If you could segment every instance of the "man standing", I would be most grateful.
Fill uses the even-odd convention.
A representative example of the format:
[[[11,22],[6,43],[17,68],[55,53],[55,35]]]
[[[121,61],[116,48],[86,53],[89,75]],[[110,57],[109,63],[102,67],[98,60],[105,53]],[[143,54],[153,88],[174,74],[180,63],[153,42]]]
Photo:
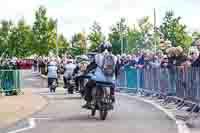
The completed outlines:
[[[192,64],[192,67],[200,67],[200,53],[198,57]],[[197,39],[196,45],[198,50],[200,51],[200,38],[198,41]]]

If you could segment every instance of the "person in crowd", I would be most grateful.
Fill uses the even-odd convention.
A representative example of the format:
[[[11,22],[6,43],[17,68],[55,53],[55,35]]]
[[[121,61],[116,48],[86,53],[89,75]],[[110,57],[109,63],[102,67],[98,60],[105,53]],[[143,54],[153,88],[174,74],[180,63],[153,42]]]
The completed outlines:
[[[150,62],[151,68],[160,68],[161,61],[159,60],[157,55],[153,54]]]
[[[129,66],[134,67],[135,67],[137,63],[136,58],[137,57],[133,54],[131,57],[130,61],[129,62]]]
[[[121,63],[121,59],[120,55],[117,55],[117,61],[116,65],[115,69],[116,67],[115,72],[115,77],[117,78],[120,73],[120,69],[122,65]]]
[[[160,67],[163,68],[169,68],[169,65],[168,62],[169,64],[168,59],[167,55],[164,55],[162,60],[161,61]]]
[[[198,57],[192,64],[192,67],[200,67],[200,53]],[[196,45],[198,50],[200,51],[200,39],[196,41]]]
[[[138,59],[137,67],[139,68],[143,68],[145,63],[145,58],[146,54],[144,53],[142,53]]]
[[[37,70],[37,65],[38,63],[36,57],[33,61],[33,67],[35,73]]]
[[[198,49],[193,49],[195,50],[191,50],[190,55],[189,57],[192,63],[195,62],[195,59],[196,61],[199,55],[199,53]]]

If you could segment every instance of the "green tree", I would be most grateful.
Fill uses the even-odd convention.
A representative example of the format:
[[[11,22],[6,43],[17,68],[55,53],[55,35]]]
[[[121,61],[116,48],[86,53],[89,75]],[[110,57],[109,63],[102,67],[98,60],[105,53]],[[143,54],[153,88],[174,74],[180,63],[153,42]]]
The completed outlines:
[[[11,31],[12,25],[13,25],[12,21],[3,20],[1,21],[0,34],[0,55],[9,56],[10,50],[9,52],[10,48],[9,43],[9,38]]]
[[[68,54],[69,52],[69,48],[70,44],[65,37],[61,34],[58,36],[58,44],[59,52],[59,56],[61,56],[65,54]]]
[[[192,33],[192,37],[195,41],[196,40],[200,39],[200,32],[194,32]]]
[[[152,49],[153,45],[153,26],[150,21],[150,18],[148,16],[144,16],[146,17],[141,18],[138,22],[140,34],[140,37],[137,43],[138,43],[137,46],[138,49]]]
[[[35,53],[39,55],[48,55],[50,50],[52,50],[56,45],[56,21],[51,18],[49,19],[47,16],[47,11],[45,7],[41,6],[35,13],[35,19],[36,19],[33,26],[33,36],[34,34],[33,41],[34,43],[33,48]]]
[[[74,34],[72,37],[71,44],[72,42],[72,47],[70,51],[71,51],[71,54],[75,56],[75,55],[79,55],[84,54],[87,52],[87,42],[86,44],[87,39],[85,33],[81,32],[80,33]]]
[[[31,27],[26,24],[24,19],[22,19],[18,22],[17,26],[14,26],[11,30],[11,32],[9,38],[9,55],[11,56],[22,57],[26,57],[32,54],[32,48],[31,50],[32,42],[32,32]]]
[[[146,16],[138,20],[138,23],[133,25],[133,26],[127,28],[127,35],[126,33],[124,44],[126,44],[127,48],[126,49],[127,53],[134,53],[142,49],[152,49],[152,48],[154,44],[154,37],[152,32],[153,30],[153,25],[151,24],[148,16]]]
[[[162,25],[160,27],[161,31],[164,35],[164,39],[166,40],[170,40],[172,42],[172,46],[181,46],[186,49],[191,45],[192,41],[192,37],[187,34],[186,29],[187,28],[186,25],[183,24],[179,21],[181,21],[181,17],[175,17],[174,12],[172,11],[167,11],[165,17],[164,17]]]
[[[95,21],[92,26],[91,29],[91,31],[89,35],[88,34],[88,39],[91,45],[89,49],[89,51],[95,51],[99,45],[103,43],[105,41],[105,37],[102,32],[101,30],[101,26]]]
[[[121,18],[120,21],[119,21],[114,25],[111,27],[111,33],[109,33],[109,38],[108,38],[111,43],[113,47],[113,53],[116,54],[120,54],[121,52],[121,40],[125,40],[122,38],[124,38],[126,33],[127,33],[128,26],[126,24],[126,20],[123,18]],[[124,49],[123,50],[124,52]]]
[[[128,49],[127,47],[128,53],[134,53],[139,50],[139,46],[141,45],[139,45],[142,38],[142,33],[138,30],[140,29],[136,28],[135,24],[132,29],[130,26],[128,29]]]

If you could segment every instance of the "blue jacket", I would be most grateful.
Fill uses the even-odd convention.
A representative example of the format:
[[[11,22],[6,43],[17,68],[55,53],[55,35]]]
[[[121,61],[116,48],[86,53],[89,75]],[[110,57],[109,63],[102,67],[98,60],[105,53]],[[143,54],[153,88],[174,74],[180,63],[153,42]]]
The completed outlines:
[[[57,71],[58,73],[58,69],[57,65],[48,65],[48,75],[47,73],[48,78],[58,78],[58,74]]]

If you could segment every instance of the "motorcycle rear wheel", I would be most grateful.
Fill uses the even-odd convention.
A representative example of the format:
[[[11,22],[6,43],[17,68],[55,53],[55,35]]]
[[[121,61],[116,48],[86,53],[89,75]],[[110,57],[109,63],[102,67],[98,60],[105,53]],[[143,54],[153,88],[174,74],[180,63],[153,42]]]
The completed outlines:
[[[99,110],[100,115],[100,119],[103,120],[105,120],[107,116],[108,112],[109,111],[105,110],[101,109],[102,110]]]

